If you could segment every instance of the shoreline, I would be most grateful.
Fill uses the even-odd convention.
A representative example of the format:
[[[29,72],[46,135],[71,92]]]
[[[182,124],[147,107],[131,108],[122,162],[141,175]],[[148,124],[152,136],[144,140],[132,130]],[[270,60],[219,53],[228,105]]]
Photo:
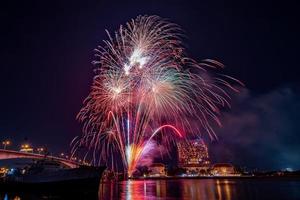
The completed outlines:
[[[168,176],[164,177],[137,177],[126,179],[129,180],[168,180],[187,179],[299,179],[300,181],[300,176],[196,176],[192,177],[184,176],[186,177],[174,176]]]

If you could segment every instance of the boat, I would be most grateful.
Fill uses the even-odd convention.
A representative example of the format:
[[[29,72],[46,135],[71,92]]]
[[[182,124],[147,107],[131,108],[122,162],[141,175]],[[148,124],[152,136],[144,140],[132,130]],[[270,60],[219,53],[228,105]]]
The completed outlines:
[[[99,186],[101,177],[105,169],[104,165],[100,167],[84,166],[80,166],[77,168],[70,168],[56,161],[47,159],[37,160],[33,164],[22,169],[10,169],[4,178],[0,179],[0,190],[7,191],[53,191],[57,192],[61,191],[64,192],[69,189],[73,191],[98,191]]]

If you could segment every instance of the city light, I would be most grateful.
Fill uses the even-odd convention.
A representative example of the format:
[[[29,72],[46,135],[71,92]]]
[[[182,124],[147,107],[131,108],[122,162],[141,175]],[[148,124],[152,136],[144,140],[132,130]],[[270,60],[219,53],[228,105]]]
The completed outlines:
[[[4,177],[7,173],[9,169],[5,167],[1,167],[0,170],[0,177]]]
[[[5,148],[6,150],[7,146],[11,145],[11,141],[10,140],[6,140],[2,142],[3,148],[4,150]]]
[[[33,149],[30,145],[26,143],[27,144],[22,144],[21,147],[20,152],[26,152],[29,153],[27,152],[33,153]]]
[[[40,154],[44,152],[46,150],[42,147],[38,148],[37,147],[37,152]]]

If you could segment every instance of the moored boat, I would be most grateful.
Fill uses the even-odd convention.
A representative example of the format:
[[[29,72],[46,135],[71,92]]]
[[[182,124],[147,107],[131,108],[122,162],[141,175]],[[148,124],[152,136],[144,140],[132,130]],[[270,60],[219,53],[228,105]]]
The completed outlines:
[[[30,166],[23,169],[11,169],[5,177],[1,179],[0,184],[0,190],[11,191],[32,191],[30,190],[36,191],[40,190],[45,191],[61,191],[65,192],[66,190],[79,191],[98,191],[99,186],[101,177],[105,167],[101,167],[81,166],[77,168],[68,168],[57,162],[52,160],[48,160],[40,160]]]

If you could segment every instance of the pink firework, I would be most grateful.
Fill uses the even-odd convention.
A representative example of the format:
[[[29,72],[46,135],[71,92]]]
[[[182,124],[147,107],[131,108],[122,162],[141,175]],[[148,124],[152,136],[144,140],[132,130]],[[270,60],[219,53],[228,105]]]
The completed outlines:
[[[228,89],[237,91],[229,82],[241,83],[235,79],[224,75],[215,75],[207,72],[211,68],[223,68],[222,64],[216,61],[207,59],[199,63],[189,58],[185,54],[181,38],[182,32],[179,26],[157,16],[139,16],[120,28],[112,35],[107,31],[108,39],[104,41],[105,45],[97,48],[96,59],[94,63],[97,67],[91,91],[78,115],[78,119],[83,122],[83,135],[74,139],[73,144],[73,154],[79,146],[86,146],[88,150],[86,156],[90,151],[93,156],[93,162],[104,162],[109,168],[114,169],[116,164],[116,159],[121,158],[123,169],[127,171],[130,177],[141,159],[153,146],[149,142],[155,139],[156,135],[161,134],[167,144],[179,138],[184,138],[191,134],[195,135],[200,134],[200,130],[205,130],[213,140],[216,136],[210,124],[214,122],[220,125],[219,116],[221,107],[229,106],[229,101]],[[189,123],[191,119],[198,122],[198,126],[193,126]]]

